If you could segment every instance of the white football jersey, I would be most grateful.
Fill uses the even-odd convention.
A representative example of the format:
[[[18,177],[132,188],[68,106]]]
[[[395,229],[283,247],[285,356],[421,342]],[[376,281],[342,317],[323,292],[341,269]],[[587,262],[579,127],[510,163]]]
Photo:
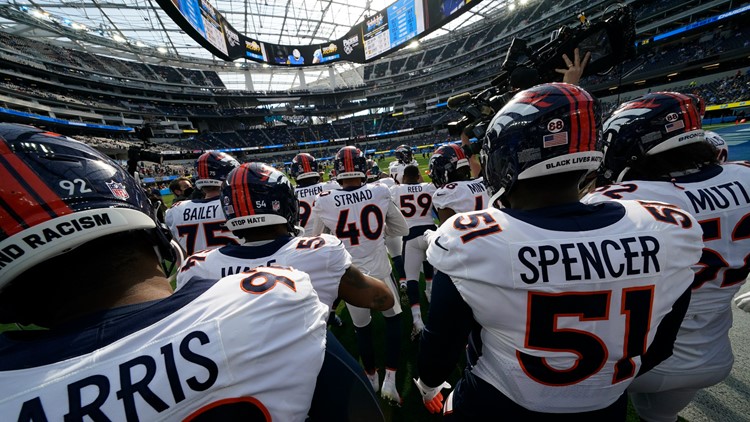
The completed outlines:
[[[341,189],[324,192],[320,194],[313,209],[314,219],[318,220],[343,242],[352,257],[352,262],[365,273],[377,278],[387,277],[391,270],[384,242],[384,236],[402,236],[408,234],[408,228],[401,213],[392,201],[389,190],[384,184],[372,183],[353,189]],[[323,227],[313,227],[313,235],[318,235]]]
[[[434,221],[432,211],[432,197],[435,191],[434,185],[430,183],[419,183],[417,184],[404,184],[396,185],[390,188],[392,199],[395,204],[399,207],[408,224],[409,228],[428,225],[434,225]]]
[[[486,209],[489,205],[489,197],[482,176],[473,180],[453,182],[449,183],[444,186],[437,189],[433,195],[433,204],[436,209],[442,209],[449,208],[458,213]]]
[[[307,275],[300,271],[278,268],[258,268],[254,272],[235,275],[219,280],[193,280],[180,291],[163,300],[122,307],[84,318],[62,332],[36,333],[31,340],[16,342],[7,334],[0,336],[0,413],[5,420],[103,420],[180,421],[198,417],[202,420],[221,420],[221,412],[235,410],[246,420],[305,421],[310,406],[317,377],[324,359],[328,310],[318,299]]]
[[[312,207],[319,194],[324,191],[341,188],[336,182],[322,182],[316,184],[304,187],[297,186],[295,189],[295,195],[299,201],[300,211],[300,226],[307,229],[311,215]]]
[[[732,324],[731,300],[743,284],[750,268],[750,220],[747,216],[750,211],[750,162],[731,162],[696,174],[678,178],[675,182],[631,181],[600,188],[585,197],[583,201],[591,203],[621,198],[625,199],[656,200],[671,203],[691,213],[699,222],[703,230],[704,253],[695,268],[696,274],[690,304],[675,344],[673,356],[655,369],[660,370],[670,366],[673,370],[708,371],[716,367],[731,365],[733,359],[727,333]]]
[[[391,177],[395,179],[398,183],[402,183],[402,179],[404,170],[407,164],[400,163],[398,160],[389,163],[389,173]],[[408,165],[413,165],[418,167],[418,162],[414,159]]]
[[[663,204],[644,206],[633,200],[591,206],[578,203],[538,211],[499,210],[494,208],[454,215],[429,235],[428,260],[438,270],[450,276],[462,298],[471,308],[473,316],[481,326],[482,352],[472,372],[518,404],[533,411],[555,413],[583,412],[602,408],[614,402],[625,390],[639,370],[642,355],[654,339],[656,328],[675,302],[690,286],[693,273],[691,266],[701,257],[701,228],[690,215]],[[673,215],[680,224],[661,221],[650,212]]]
[[[396,185],[396,181],[394,179],[390,178],[381,178],[383,179],[379,179],[372,182],[370,183],[379,183],[384,185],[390,188]]]
[[[249,245],[231,245],[209,251],[200,252],[187,259],[177,274],[176,289],[180,289],[189,279],[202,278],[216,279],[246,271],[259,266],[278,266],[293,267],[308,274],[321,301],[330,308],[337,297],[340,280],[344,273],[351,265],[351,257],[340,240],[330,235],[322,234],[317,237],[284,237],[255,246]]]
[[[199,199],[180,201],[167,210],[165,216],[165,222],[174,237],[189,255],[199,251],[215,248],[231,244],[238,244],[239,240],[225,227],[226,220],[220,202],[220,196],[210,199]]]

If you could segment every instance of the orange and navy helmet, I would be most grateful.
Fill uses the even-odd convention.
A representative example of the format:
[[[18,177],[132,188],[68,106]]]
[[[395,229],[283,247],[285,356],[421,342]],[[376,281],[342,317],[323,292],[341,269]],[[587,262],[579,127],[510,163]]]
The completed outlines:
[[[293,158],[290,170],[290,175],[297,181],[309,178],[320,177],[318,170],[318,164],[315,158],[310,153],[299,153]]]
[[[404,164],[411,164],[413,160],[412,148],[407,145],[400,145],[394,150],[394,155],[397,159],[399,163]]]
[[[115,233],[136,230],[149,230],[164,259],[177,260],[176,252],[170,247],[170,240],[157,224],[148,198],[134,178],[115,162],[90,146],[70,138],[25,125],[0,123],[0,220],[0,289],[34,266],[95,239]]]
[[[720,135],[715,132],[711,131],[705,131],[705,138],[707,142],[713,146],[716,151],[718,163],[725,163],[728,158],[728,144]]]
[[[567,83],[549,83],[536,86],[518,93],[503,107],[498,111],[488,126],[480,157],[485,184],[493,197],[492,202],[511,191],[517,180],[527,179],[574,171],[585,171],[584,175],[598,169],[603,159],[601,137],[601,119],[598,101],[582,88]]]
[[[196,187],[200,188],[207,187],[220,187],[232,170],[240,165],[238,161],[231,156],[221,152],[212,151],[202,154],[196,161],[195,166],[197,174]]]
[[[603,166],[605,179],[612,181],[621,181],[632,166],[647,156],[653,155],[694,143],[705,142],[705,134],[702,126],[699,105],[693,97],[673,92],[653,92],[621,104],[604,123],[604,137],[607,147]]]
[[[221,201],[226,219],[226,227],[232,231],[264,226],[280,224],[286,224],[290,233],[297,233],[299,224],[299,203],[295,195],[293,187],[287,177],[280,171],[264,163],[252,162],[243,164],[230,172],[221,193]]]
[[[438,147],[430,158],[428,174],[436,187],[441,187],[456,179],[456,173],[458,169],[469,166],[468,158],[465,153],[459,145],[452,143]]]
[[[357,148],[353,146],[345,146],[338,151],[334,159],[334,168],[337,180],[353,178],[366,178],[367,168],[366,156]]]

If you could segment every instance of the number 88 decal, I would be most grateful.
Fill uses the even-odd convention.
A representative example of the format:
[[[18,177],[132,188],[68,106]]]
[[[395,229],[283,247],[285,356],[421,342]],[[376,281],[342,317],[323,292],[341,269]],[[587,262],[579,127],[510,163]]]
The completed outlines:
[[[550,352],[572,353],[577,356],[575,363],[568,368],[560,369],[550,366],[545,358],[528,354],[521,351],[516,352],[518,362],[526,374],[538,383],[551,386],[562,386],[580,383],[600,371],[605,365],[610,354],[622,353],[622,357],[615,363],[612,385],[635,376],[635,365],[633,358],[644,354],[650,325],[654,292],[654,285],[622,289],[622,303],[620,314],[625,316],[625,325],[622,330],[610,330],[614,333],[624,333],[624,351],[608,350],[605,342],[595,334],[578,329],[568,328],[558,328],[558,318],[576,318],[580,321],[608,321],[612,291],[576,292],[555,294],[535,292],[528,292],[527,329],[524,348]]]

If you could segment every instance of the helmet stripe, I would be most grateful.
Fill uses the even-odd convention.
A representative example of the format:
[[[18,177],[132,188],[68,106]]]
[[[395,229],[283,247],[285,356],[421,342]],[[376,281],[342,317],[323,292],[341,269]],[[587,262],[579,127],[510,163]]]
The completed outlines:
[[[199,156],[198,174],[199,178],[208,178],[208,166],[207,164],[210,153],[206,153],[208,154],[203,154],[200,158]]]
[[[240,192],[241,188],[239,180],[241,172],[245,169],[242,167],[238,167],[232,175],[231,185],[232,197],[232,204],[234,209],[235,215],[239,216],[243,216],[247,215],[246,212],[243,212],[244,203],[240,197]]]
[[[303,168],[303,172],[308,173],[312,171],[310,161],[309,163],[308,157],[302,156],[301,159],[301,163]]]
[[[241,181],[241,190],[244,201],[243,204],[247,211],[246,215],[255,215],[250,189],[249,190],[250,182],[249,178],[250,174],[249,165],[242,168]]]
[[[683,114],[686,120],[685,123],[688,131],[695,127],[699,127],[698,122],[697,114],[695,111],[695,107],[692,103],[692,101],[689,97],[677,94],[670,93],[665,91],[664,94],[677,100],[679,104]]]
[[[345,168],[347,172],[352,172],[354,171],[353,164],[353,153],[352,149],[345,149],[344,153],[345,159]]]
[[[580,90],[580,93],[588,100],[582,110],[582,121],[581,136],[585,136],[588,139],[586,151],[594,151],[596,147],[596,126],[594,104],[595,100],[584,90]]]
[[[11,151],[5,141],[0,141],[0,167],[4,168],[3,174],[0,180],[9,180],[13,179],[20,184],[27,193],[24,200],[29,201],[36,201],[36,205],[38,205],[45,209],[52,218],[72,213],[70,207],[53,191],[46,184],[31,168]]]
[[[28,224],[12,209],[6,201],[0,198],[0,227],[6,236],[11,236],[25,229],[29,228]]]
[[[562,84],[556,84],[557,88],[567,97],[570,105],[570,114],[569,129],[570,133],[569,144],[569,153],[579,152],[580,148],[580,137],[581,137],[579,128],[581,124],[580,116],[577,110],[578,103],[574,95]]]

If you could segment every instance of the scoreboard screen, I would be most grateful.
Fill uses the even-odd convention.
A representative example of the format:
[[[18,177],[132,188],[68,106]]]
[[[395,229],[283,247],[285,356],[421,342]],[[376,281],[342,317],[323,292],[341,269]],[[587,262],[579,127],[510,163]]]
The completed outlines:
[[[268,64],[284,66],[314,66],[339,61],[365,63],[376,59],[403,47],[408,42],[428,34],[478,4],[482,0],[397,0],[382,10],[368,17],[353,27],[344,37],[320,44],[306,45],[283,45],[264,42],[238,33],[212,5],[208,0],[157,0],[161,7],[184,31],[214,55],[228,61],[242,58]]]

